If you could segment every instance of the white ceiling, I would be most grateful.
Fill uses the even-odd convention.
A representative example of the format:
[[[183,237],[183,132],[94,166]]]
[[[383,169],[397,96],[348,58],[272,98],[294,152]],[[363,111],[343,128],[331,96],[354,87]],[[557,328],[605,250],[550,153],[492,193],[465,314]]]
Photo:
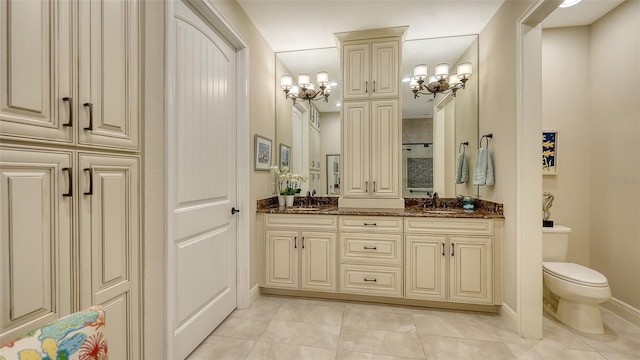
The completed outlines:
[[[591,24],[623,2],[625,0],[581,0],[583,1],[574,6],[567,8],[558,8],[548,17],[544,20],[543,25],[544,28],[575,26],[589,25]]]

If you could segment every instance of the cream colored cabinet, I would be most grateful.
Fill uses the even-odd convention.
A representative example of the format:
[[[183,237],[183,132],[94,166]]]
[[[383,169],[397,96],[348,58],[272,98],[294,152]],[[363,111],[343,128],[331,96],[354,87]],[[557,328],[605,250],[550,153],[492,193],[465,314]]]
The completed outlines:
[[[399,96],[400,52],[400,42],[399,38],[350,41],[343,43],[341,47],[343,68],[342,77],[343,99],[382,98]]]
[[[403,297],[402,217],[386,217],[340,216],[339,221],[340,234],[339,239],[340,244],[339,251],[340,266],[339,271],[339,293],[392,297]]]
[[[265,258],[265,286],[267,287],[329,292],[336,292],[336,246],[335,217],[313,216],[266,215],[266,221],[267,227],[264,246]]]
[[[400,152],[401,146],[399,116],[399,100],[377,100],[373,101],[344,102],[342,113],[343,154],[344,170],[343,181],[344,189],[343,196],[354,198],[400,198]]]
[[[493,260],[499,253],[499,241],[494,241],[493,230],[493,220],[481,219],[443,219],[405,218],[406,269],[405,298],[414,299],[479,304],[498,304],[501,300],[499,284],[500,277],[499,270],[495,268]]]
[[[139,162],[138,157],[107,155],[96,153],[78,153],[78,198],[79,206],[78,215],[80,246],[80,308],[85,308],[95,304],[101,305],[105,311],[107,321],[106,330],[109,341],[109,356],[119,359],[133,359],[138,357],[141,342],[139,318],[139,274],[140,270],[138,261],[140,248],[139,217]]]
[[[108,1],[22,1],[10,0],[0,3],[0,17],[4,25],[0,30],[0,43],[2,50],[0,57],[2,92],[0,96],[0,135],[4,138],[54,143],[69,143],[132,150],[139,150],[140,87],[139,54],[139,4],[137,0]]]
[[[73,189],[71,181],[73,176],[73,153],[69,151],[55,151],[2,147],[0,153],[0,255],[0,343],[5,343],[74,311],[73,248],[72,240],[73,226]]]

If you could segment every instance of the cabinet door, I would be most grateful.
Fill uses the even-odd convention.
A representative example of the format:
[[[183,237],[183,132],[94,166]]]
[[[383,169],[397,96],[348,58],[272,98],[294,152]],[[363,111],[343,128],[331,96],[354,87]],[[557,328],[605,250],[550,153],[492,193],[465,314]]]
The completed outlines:
[[[405,298],[412,299],[442,301],[446,301],[446,261],[448,253],[445,248],[446,242],[446,237],[442,236],[416,235],[406,235],[406,249]]]
[[[139,46],[139,4],[137,0],[93,0],[79,2],[79,101],[79,140],[81,144],[106,146],[115,148],[138,149],[139,143]]]
[[[73,312],[72,261],[72,197],[63,195],[71,190],[70,178],[72,152],[51,152],[35,149],[15,149],[3,147],[0,152],[0,344],[6,342]]]
[[[400,196],[400,155],[401,147],[400,143],[401,127],[398,114],[399,100],[381,100],[379,101],[372,101],[371,150],[371,181],[372,179],[371,193],[373,197],[386,198],[396,198]]]
[[[266,269],[266,287],[292,288],[298,288],[298,246],[300,245],[297,231],[274,231],[268,230],[266,233],[266,257],[265,261]]]
[[[486,237],[454,237],[449,237],[450,265],[449,269],[450,273],[449,284],[449,301],[456,302],[484,304],[492,304],[493,283],[492,238]]]
[[[64,101],[63,98],[73,99],[72,87],[73,75],[71,38],[72,40],[71,1],[35,1],[7,0],[0,3],[0,56],[0,133],[2,137],[69,143],[73,141],[73,131],[71,125],[74,101]]]
[[[344,190],[343,195],[349,197],[368,197],[370,184],[369,185],[370,165],[370,121],[369,117],[370,109],[370,105],[368,101],[355,102],[345,102],[343,104],[343,109],[341,113],[342,118],[342,160],[343,180]]]
[[[399,41],[372,42],[372,55],[371,78],[372,82],[371,89],[371,98],[391,97],[395,97],[399,96],[399,78],[400,66]]]
[[[107,332],[110,357],[121,359],[140,359],[139,347],[141,343],[140,332],[139,270],[141,265],[139,258],[140,245],[139,222],[139,161],[136,157],[104,156],[81,152],[78,157],[78,179],[80,254],[80,293],[81,309],[95,304],[103,306],[106,314]]]
[[[370,45],[367,41],[363,43],[347,44],[342,47],[342,86],[341,90],[343,91],[342,96],[343,99],[348,99],[369,98],[370,86],[369,82],[370,62]]]
[[[302,237],[300,245],[302,278],[301,289],[308,290],[332,292],[336,292],[336,233],[322,232],[301,232]]]

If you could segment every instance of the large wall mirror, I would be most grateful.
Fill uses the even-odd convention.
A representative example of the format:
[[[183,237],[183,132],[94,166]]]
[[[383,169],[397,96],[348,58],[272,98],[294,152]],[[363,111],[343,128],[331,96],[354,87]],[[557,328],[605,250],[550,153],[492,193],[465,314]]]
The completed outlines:
[[[436,190],[441,197],[453,197],[460,194],[471,195],[474,189],[471,183],[472,172],[478,139],[478,41],[475,35],[404,41],[403,49],[402,78],[407,79],[412,76],[414,65],[426,64],[431,75],[436,64],[447,62],[454,73],[458,63],[472,62],[473,74],[462,90],[457,91],[456,95],[421,95],[415,100],[407,82],[403,82],[402,105],[403,120],[402,161],[403,197],[428,197]],[[340,83],[339,53],[337,47],[276,53],[276,143],[291,147],[290,171],[306,175],[309,180],[304,184],[303,193],[315,191],[319,195],[338,195],[340,188]],[[315,74],[320,71],[327,71],[333,86],[328,101],[299,101],[295,102],[286,98],[279,86],[281,75],[291,75],[295,84],[298,74],[305,73],[310,75],[311,82],[315,82]],[[470,178],[466,183],[456,184],[456,167],[459,151],[466,151]]]

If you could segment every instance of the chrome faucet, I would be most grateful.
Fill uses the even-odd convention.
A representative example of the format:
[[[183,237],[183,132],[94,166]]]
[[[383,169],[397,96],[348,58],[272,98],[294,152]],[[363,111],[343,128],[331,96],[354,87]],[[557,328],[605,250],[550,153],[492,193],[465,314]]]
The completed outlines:
[[[311,205],[311,196],[312,196],[310,191],[308,191],[306,195],[306,206],[310,207]]]
[[[432,198],[432,208],[437,208],[437,202],[439,198],[439,197],[437,192],[434,192]]]

